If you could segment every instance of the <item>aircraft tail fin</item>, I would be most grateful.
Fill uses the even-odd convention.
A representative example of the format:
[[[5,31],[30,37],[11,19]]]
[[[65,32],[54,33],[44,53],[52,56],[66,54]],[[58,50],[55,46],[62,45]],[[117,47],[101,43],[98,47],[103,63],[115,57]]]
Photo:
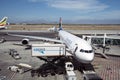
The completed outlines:
[[[0,26],[6,26],[7,22],[7,19],[9,18],[5,17],[0,21]]]
[[[62,25],[62,18],[60,16],[59,25],[59,30],[63,30]]]

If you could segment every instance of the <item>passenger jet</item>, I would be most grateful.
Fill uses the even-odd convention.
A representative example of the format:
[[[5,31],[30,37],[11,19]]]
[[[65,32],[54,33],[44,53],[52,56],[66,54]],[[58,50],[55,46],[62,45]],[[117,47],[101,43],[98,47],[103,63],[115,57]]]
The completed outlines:
[[[8,34],[8,35],[21,37],[30,38],[42,40],[50,41],[64,44],[66,45],[66,49],[67,47],[70,53],[71,51],[71,53],[76,60],[82,63],[91,63],[93,61],[94,57],[94,52],[91,45],[85,40],[70,33],[64,30],[63,31],[62,24],[62,20],[60,17],[59,26],[58,35],[60,39],[60,40],[48,38],[41,37],[31,36],[22,35],[12,34]],[[29,40],[27,39],[23,39],[22,42],[23,44],[27,44]]]
[[[6,25],[7,23],[7,17],[4,17],[0,22],[0,29],[7,29]]]

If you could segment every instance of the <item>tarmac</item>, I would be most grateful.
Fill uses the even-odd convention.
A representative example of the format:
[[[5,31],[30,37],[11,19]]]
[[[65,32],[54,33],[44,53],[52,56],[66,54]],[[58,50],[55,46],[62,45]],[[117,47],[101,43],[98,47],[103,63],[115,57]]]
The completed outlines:
[[[20,43],[20,42],[22,38],[15,37],[11,37],[7,35],[1,34],[0,33],[0,38],[4,36],[6,38],[7,42],[3,43],[0,44],[0,79],[1,77],[6,78],[2,80],[64,80],[65,75],[63,74],[55,74],[54,76],[49,74],[47,77],[41,77],[43,76],[38,77],[37,75],[33,77],[31,76],[31,72],[29,71],[25,73],[21,74],[19,73],[15,73],[7,69],[8,66],[15,65],[19,63],[25,63],[30,65],[34,68],[38,68],[45,63],[45,62],[35,57],[32,57],[31,54],[31,50],[25,50],[25,46],[21,46],[13,45],[15,43]],[[93,62],[92,63],[93,66],[98,75],[104,80],[119,80],[120,78],[120,52],[119,54],[120,50],[120,47],[118,46],[111,46],[111,48],[107,53],[111,54],[113,55],[109,55],[107,56],[110,58],[106,59],[97,54],[96,56],[95,54],[95,58]],[[20,60],[16,60],[12,57],[9,54],[9,49],[13,49],[17,50],[20,55],[22,58]],[[75,70],[75,72],[77,76],[77,80],[83,80],[83,77],[80,71],[79,70]],[[52,38],[56,38],[53,36],[48,36],[52,34],[54,33],[48,33],[42,34],[44,33],[40,33],[38,34],[37,35],[37,36],[42,35],[47,37],[47,36],[51,37]],[[30,44],[34,43],[38,44],[42,44],[43,42],[37,40],[33,40],[30,43]],[[98,50],[102,52],[102,49]],[[35,35],[34,33],[33,35]],[[115,57],[114,55],[115,53]]]

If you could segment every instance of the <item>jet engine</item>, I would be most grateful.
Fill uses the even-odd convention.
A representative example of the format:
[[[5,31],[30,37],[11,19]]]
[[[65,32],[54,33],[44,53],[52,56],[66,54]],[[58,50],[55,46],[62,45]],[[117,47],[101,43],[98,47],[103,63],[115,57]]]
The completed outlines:
[[[22,40],[22,44],[25,45],[29,44],[29,39],[25,38],[23,39]]]

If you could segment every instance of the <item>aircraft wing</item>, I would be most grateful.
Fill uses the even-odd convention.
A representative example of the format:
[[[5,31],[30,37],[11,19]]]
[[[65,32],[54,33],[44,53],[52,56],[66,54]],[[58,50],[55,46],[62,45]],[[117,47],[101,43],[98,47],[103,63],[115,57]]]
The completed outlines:
[[[41,37],[35,36],[31,36],[23,35],[11,34],[8,33],[8,35],[12,36],[21,37],[34,39],[42,40],[54,42],[62,43],[64,43],[60,40],[49,38]]]

